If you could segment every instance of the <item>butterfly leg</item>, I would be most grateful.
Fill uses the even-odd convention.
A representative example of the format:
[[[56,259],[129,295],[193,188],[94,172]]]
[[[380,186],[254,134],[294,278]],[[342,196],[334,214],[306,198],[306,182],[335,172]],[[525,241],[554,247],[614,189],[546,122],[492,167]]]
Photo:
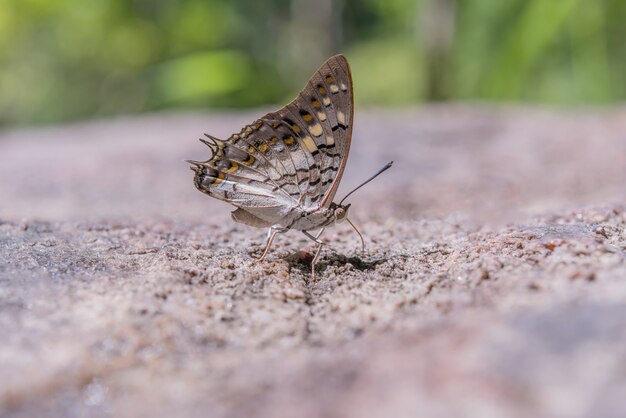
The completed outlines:
[[[322,247],[324,246],[324,242],[318,239],[323,233],[326,228],[321,228],[319,232],[315,236],[311,235],[308,231],[302,231],[307,237],[311,239],[315,242],[319,244],[319,246],[313,259],[311,263],[311,276],[312,280],[315,280],[315,266],[319,257],[321,253]]]
[[[266,246],[261,257],[255,260],[255,263],[259,263],[262,262],[267,255],[272,244],[273,240],[277,234],[285,232],[289,229],[286,228],[285,228],[273,226],[269,228],[267,237]]]
[[[302,231],[308,238],[315,242],[319,244],[324,244],[323,242],[318,239],[321,235],[324,232],[325,228],[321,228],[315,236],[314,236],[307,231]]]
[[[355,230],[359,237],[361,242],[361,251],[364,255],[365,251],[365,243],[364,239],[362,235],[356,226],[346,217],[346,219],[353,229]]]

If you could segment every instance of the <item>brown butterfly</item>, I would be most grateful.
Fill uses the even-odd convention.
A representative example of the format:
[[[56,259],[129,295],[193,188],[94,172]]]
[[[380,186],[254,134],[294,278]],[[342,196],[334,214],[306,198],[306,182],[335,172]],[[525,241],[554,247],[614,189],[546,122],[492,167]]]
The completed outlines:
[[[313,75],[306,86],[293,101],[281,109],[267,114],[224,140],[208,135],[202,141],[211,149],[212,155],[207,161],[189,161],[195,174],[194,184],[200,191],[238,207],[231,215],[235,221],[255,227],[269,227],[266,247],[258,262],[265,258],[276,235],[292,229],[299,230],[320,245],[312,261],[312,275],[324,243],[318,239],[326,227],[346,219],[359,235],[364,249],[363,237],[346,215],[351,204],[342,205],[343,201],[356,190],[390,167],[390,162],[375,175],[352,191],[338,204],[333,202],[348,158],[353,124],[353,86],[349,64],[344,56],[336,55],[327,60]],[[314,236],[309,231],[319,229]]]

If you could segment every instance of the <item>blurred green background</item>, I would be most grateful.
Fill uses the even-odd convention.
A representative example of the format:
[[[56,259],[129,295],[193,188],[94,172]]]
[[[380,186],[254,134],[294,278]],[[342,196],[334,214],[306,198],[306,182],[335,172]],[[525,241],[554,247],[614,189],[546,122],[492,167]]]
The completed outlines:
[[[236,108],[285,103],[302,87],[311,73],[329,56],[340,51],[348,56],[353,69],[357,102],[362,105],[402,105],[429,101],[474,100],[516,101],[567,104],[611,103],[626,98],[626,0],[264,0],[0,0],[0,126],[52,123],[88,118],[173,108]]]

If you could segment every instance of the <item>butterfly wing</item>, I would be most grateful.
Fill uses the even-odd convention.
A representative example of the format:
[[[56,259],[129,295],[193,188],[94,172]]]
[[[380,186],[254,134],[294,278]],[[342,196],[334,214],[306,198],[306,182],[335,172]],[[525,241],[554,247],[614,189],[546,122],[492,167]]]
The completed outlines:
[[[202,140],[212,151],[211,157],[205,161],[188,161],[195,172],[194,183],[197,189],[209,195],[237,206],[239,210],[232,213],[235,220],[252,226],[264,227],[278,224],[292,208],[296,206],[300,191],[294,180],[295,174],[287,170],[278,156],[279,152],[273,144],[278,143],[273,135],[274,129],[259,120],[254,124],[244,127],[240,133],[231,135],[228,139],[222,140],[209,136],[206,140]]]
[[[300,174],[299,180],[303,181],[308,177],[302,201],[304,207],[327,207],[332,202],[345,167],[351,142],[353,115],[353,87],[350,68],[345,56],[337,55],[327,60],[314,74],[296,99],[280,110],[270,113],[261,119],[271,121],[281,121],[297,139],[300,150],[293,155]]]
[[[200,191],[239,207],[232,215],[236,221],[259,227],[285,223],[295,207],[315,208],[330,205],[334,196],[346,163],[351,140],[353,113],[352,79],[346,58],[338,55],[331,58],[315,73],[296,99],[280,110],[269,113],[224,141],[210,136],[202,141],[211,148],[212,155],[206,162],[190,161],[195,172],[194,184]]]

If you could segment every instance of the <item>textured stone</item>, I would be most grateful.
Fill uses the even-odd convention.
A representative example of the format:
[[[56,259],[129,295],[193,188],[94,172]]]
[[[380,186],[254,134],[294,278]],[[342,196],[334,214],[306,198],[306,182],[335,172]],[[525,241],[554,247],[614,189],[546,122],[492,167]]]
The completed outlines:
[[[0,416],[154,416],[275,417],[552,416],[623,416],[626,412],[626,215],[626,111],[565,111],[446,106],[429,108],[357,113],[352,152],[339,197],[390,159],[395,161],[394,168],[354,195],[350,216],[366,237],[367,251],[359,255],[359,239],[347,225],[339,225],[324,235],[331,248],[324,251],[316,281],[311,279],[307,262],[314,247],[296,231],[278,237],[269,259],[260,265],[251,261],[261,253],[265,232],[231,222],[228,205],[197,193],[183,159],[202,159],[209,151],[193,140],[206,131],[224,137],[255,117],[250,114],[163,115],[5,132],[0,137]]]

